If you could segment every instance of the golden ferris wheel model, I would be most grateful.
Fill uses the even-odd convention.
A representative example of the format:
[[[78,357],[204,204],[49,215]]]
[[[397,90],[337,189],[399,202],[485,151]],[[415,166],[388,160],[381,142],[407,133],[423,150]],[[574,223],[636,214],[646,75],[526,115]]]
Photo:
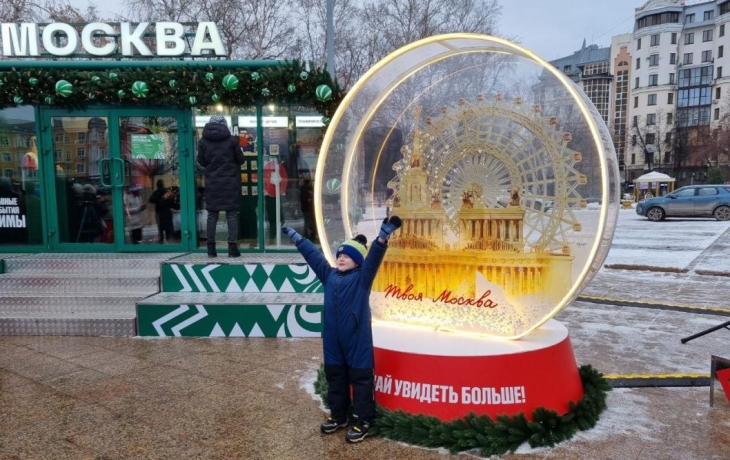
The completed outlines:
[[[539,105],[524,106],[521,97],[507,102],[500,94],[489,100],[479,93],[474,103],[461,98],[457,107],[442,107],[439,117],[428,116],[421,121],[421,110],[418,106],[414,111],[416,122],[412,146],[405,146],[400,150],[404,157],[392,167],[397,175],[388,185],[395,190],[391,205],[399,202],[404,175],[412,167],[421,167],[425,172],[431,209],[439,205],[445,212],[447,227],[458,234],[460,230],[457,217],[458,211],[465,205],[496,209],[519,206],[525,210],[524,227],[524,240],[531,251],[565,253],[570,251],[568,234],[581,230],[581,225],[574,213],[574,208],[587,206],[577,189],[587,183],[587,177],[574,168],[582,159],[582,154],[567,147],[572,134],[556,130],[559,120],[554,116],[544,116]]]

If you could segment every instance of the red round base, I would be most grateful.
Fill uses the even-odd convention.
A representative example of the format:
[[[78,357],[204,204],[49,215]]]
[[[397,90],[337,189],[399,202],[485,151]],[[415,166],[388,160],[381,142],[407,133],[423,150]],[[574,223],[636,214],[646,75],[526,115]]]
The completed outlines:
[[[508,341],[411,327],[379,322],[372,324],[375,349],[376,401],[386,409],[434,416],[445,421],[463,417],[472,412],[493,417],[503,414],[515,415],[521,412],[530,420],[533,410],[541,407],[557,411],[561,415],[569,411],[568,402],[576,402],[583,396],[583,388],[567,330],[563,324],[551,319],[540,328],[522,340]]]

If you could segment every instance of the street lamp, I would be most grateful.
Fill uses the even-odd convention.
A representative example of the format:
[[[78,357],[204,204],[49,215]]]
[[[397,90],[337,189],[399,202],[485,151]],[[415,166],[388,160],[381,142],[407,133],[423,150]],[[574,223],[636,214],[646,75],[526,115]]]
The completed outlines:
[[[326,7],[326,44],[327,64],[327,68],[333,80],[335,79],[334,47],[334,27],[333,23],[334,9],[334,0],[327,0]]]

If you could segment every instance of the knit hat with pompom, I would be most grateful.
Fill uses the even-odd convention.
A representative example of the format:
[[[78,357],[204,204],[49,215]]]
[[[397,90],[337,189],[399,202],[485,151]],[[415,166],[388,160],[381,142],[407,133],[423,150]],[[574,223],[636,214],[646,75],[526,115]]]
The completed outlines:
[[[336,254],[336,258],[338,258],[340,254],[344,254],[351,258],[358,266],[361,266],[367,253],[367,238],[363,235],[358,235],[351,239],[347,240],[338,247]]]

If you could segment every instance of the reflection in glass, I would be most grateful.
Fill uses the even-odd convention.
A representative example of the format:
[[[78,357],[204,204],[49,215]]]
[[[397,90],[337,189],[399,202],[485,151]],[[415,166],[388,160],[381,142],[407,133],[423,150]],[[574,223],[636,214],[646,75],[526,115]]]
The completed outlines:
[[[181,226],[179,174],[178,129],[176,117],[119,117],[121,155],[124,165],[124,222],[125,244],[179,244]]]
[[[0,111],[0,245],[43,244],[43,230],[41,212],[41,190],[39,186],[38,161],[35,133],[35,116],[31,105]]]
[[[283,107],[269,106],[264,108],[263,151],[263,184],[266,239],[265,243],[268,248],[292,247],[291,240],[278,236],[278,228],[283,222],[314,242],[318,242],[314,215],[313,192],[313,182],[323,131],[322,117],[316,111],[306,107]]]
[[[113,199],[111,192],[113,178],[110,173],[108,139],[108,126],[106,117],[53,117],[51,121],[56,194],[56,213],[58,217],[58,233],[60,243],[101,243],[110,244],[114,242],[113,221],[112,213]]]

